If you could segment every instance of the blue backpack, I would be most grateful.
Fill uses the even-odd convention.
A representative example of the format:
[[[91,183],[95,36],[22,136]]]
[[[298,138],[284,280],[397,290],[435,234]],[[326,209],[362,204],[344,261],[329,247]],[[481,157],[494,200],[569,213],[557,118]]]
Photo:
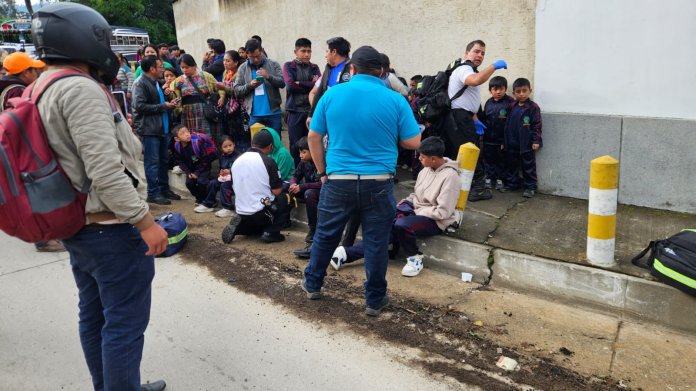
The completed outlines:
[[[186,221],[180,213],[174,213],[170,212],[157,217],[154,221],[158,224],[168,233],[168,245],[163,253],[159,254],[160,257],[168,257],[174,255],[182,249],[187,241],[189,231]]]

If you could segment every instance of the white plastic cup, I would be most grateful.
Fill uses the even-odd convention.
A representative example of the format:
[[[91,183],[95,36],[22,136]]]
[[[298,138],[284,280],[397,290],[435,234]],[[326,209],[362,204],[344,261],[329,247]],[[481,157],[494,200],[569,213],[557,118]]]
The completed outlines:
[[[471,282],[473,277],[474,276],[470,273],[462,272],[462,281],[467,282]]]

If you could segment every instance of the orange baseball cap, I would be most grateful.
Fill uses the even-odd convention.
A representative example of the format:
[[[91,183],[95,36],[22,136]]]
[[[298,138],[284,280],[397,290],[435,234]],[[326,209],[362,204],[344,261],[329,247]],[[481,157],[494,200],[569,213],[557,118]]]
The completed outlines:
[[[30,68],[42,68],[46,66],[45,62],[31,58],[27,53],[23,52],[14,52],[6,57],[3,62],[3,66],[9,74],[15,75],[20,73]]]

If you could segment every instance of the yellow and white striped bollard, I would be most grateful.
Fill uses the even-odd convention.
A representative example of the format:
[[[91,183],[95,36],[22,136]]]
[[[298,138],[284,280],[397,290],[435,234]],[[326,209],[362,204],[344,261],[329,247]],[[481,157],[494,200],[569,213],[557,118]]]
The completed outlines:
[[[477,146],[470,142],[460,146],[458,153],[457,160],[459,165],[460,191],[459,198],[456,205],[456,209],[459,213],[459,223],[461,226],[461,220],[463,216],[463,212],[466,206],[470,189],[472,184],[474,174],[480,150]]]
[[[614,266],[616,221],[618,194],[619,163],[617,159],[607,155],[591,160],[588,220],[587,249],[587,260],[591,264],[603,267]]]

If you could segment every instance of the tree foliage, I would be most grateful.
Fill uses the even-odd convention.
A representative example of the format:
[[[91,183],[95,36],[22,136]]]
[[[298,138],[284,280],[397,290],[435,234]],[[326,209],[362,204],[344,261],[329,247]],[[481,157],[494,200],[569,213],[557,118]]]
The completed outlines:
[[[5,20],[14,19],[17,12],[14,0],[0,0],[0,19],[4,21]]]
[[[111,25],[134,27],[142,28],[148,31],[152,43],[176,43],[176,39],[173,10],[170,0],[72,0],[75,2],[90,6],[102,14]]]

